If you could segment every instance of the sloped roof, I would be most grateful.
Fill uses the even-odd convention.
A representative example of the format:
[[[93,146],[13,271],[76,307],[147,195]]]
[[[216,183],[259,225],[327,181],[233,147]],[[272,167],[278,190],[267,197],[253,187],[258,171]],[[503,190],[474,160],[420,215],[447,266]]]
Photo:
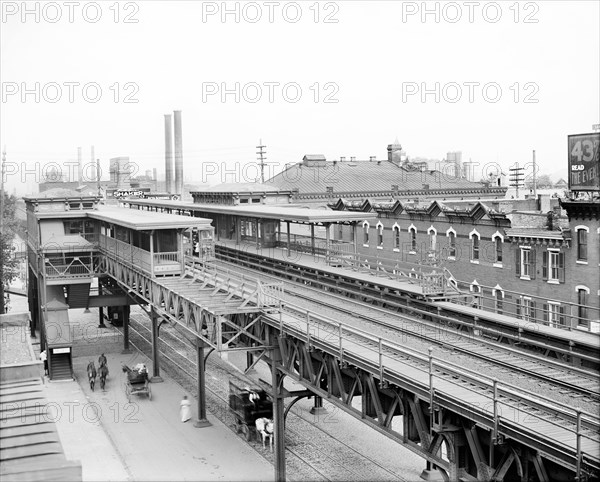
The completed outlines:
[[[444,174],[438,171],[409,171],[394,163],[386,160],[378,161],[327,162],[325,166],[306,166],[301,163],[291,166],[266,182],[283,190],[298,189],[299,194],[323,193],[327,191],[327,187],[333,187],[333,192],[367,192],[390,191],[393,185],[397,185],[399,191],[419,191],[424,189],[424,185],[428,185],[430,190],[439,189],[484,189],[485,185],[479,182],[471,182],[464,179],[458,179]]]
[[[224,183],[208,188],[202,190],[198,189],[192,192],[229,192],[233,193],[240,192],[276,192],[280,190],[279,188],[271,184],[255,183]]]
[[[55,188],[49,189],[38,194],[28,196],[26,197],[36,199],[43,198],[74,198],[89,197],[80,192],[75,190],[64,188]]]

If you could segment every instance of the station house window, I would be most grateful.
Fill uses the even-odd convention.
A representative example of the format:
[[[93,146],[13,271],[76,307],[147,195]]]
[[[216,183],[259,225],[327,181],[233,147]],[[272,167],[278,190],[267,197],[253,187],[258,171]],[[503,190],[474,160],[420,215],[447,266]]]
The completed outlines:
[[[383,248],[383,244],[384,240],[383,236],[384,228],[382,224],[380,224],[377,226],[378,238],[378,243],[377,245],[379,249]]]
[[[369,243],[369,225],[368,223],[364,223],[363,226],[363,243],[364,245],[368,245]]]

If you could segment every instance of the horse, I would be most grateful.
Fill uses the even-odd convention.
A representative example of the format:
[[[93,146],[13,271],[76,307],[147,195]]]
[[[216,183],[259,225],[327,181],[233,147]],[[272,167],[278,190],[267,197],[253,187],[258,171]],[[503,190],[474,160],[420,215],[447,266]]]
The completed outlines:
[[[264,418],[265,417],[256,419],[255,425],[257,432],[261,435],[262,439],[263,448],[265,448],[265,443],[267,436],[269,439],[269,445],[272,452],[273,448],[274,424],[272,419]]]
[[[105,388],[106,379],[109,373],[109,371],[106,365],[107,364],[102,364],[99,369],[100,378],[100,382],[102,390],[106,389]]]
[[[87,367],[87,372],[89,380],[91,390],[94,391],[95,380],[97,375],[95,365],[93,361],[90,361]]]
[[[102,367],[102,366],[107,364],[107,359],[103,352],[98,360],[99,366]]]

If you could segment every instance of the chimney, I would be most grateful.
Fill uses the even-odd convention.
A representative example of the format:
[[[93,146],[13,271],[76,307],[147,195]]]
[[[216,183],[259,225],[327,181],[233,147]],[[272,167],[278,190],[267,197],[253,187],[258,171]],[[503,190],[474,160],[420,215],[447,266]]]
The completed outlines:
[[[183,197],[183,169],[182,136],[181,115],[181,111],[174,111],[174,135],[175,157],[175,193],[179,195],[181,200]]]
[[[354,157],[350,157],[350,162],[355,162],[356,158]]]
[[[78,146],[78,164],[77,179],[79,188],[82,184],[82,148]]]
[[[165,189],[167,193],[172,194],[173,192],[173,179],[174,175],[173,166],[173,151],[172,130],[171,115],[164,115],[165,119]]]
[[[100,161],[98,158],[96,161],[96,177],[98,194],[100,197],[101,193],[101,174]]]
[[[340,162],[345,162],[345,156],[340,156]]]
[[[387,147],[388,161],[392,162],[392,145],[388,145]]]
[[[91,163],[92,169],[93,171],[93,167],[95,164],[95,151],[94,146],[91,146]],[[88,181],[91,182],[93,179],[93,175]],[[89,172],[87,168],[85,173]]]

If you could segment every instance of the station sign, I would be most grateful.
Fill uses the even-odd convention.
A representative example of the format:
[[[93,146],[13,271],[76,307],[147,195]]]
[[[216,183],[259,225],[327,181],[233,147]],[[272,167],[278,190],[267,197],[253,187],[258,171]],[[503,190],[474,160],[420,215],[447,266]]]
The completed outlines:
[[[568,135],[568,166],[569,172],[568,182],[570,191],[600,191],[600,132],[572,135]]]
[[[118,190],[120,191],[115,191],[113,195],[115,198],[132,197],[143,197],[143,191],[139,190]]]
[[[180,198],[177,194],[159,193],[155,193],[149,192],[151,193],[144,193],[143,196],[144,199],[165,200],[169,200],[176,201],[180,200]]]

